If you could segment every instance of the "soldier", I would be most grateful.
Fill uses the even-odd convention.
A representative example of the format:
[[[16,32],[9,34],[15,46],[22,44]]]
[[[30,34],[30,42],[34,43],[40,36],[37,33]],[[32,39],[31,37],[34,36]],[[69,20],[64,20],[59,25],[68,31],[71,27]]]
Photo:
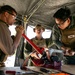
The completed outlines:
[[[53,16],[55,20],[56,23],[53,28],[53,32],[52,36],[54,37],[53,40],[54,42],[55,40],[55,42],[58,46],[59,48],[65,51],[66,63],[69,64],[75,64],[75,51],[74,53],[75,49],[75,17],[73,16],[71,16],[71,12],[69,8],[65,7],[66,8],[60,8]]]
[[[23,26],[20,25],[16,27],[16,32],[17,32],[15,37],[14,40],[12,39],[10,31],[8,27],[12,25],[13,23],[14,25],[14,23],[16,20],[15,21],[17,13],[15,9],[8,5],[3,5],[5,6],[0,7],[0,67],[5,66],[5,64],[4,63],[8,55],[13,55],[15,51],[19,44],[22,34],[24,30]]]
[[[44,48],[46,52],[47,56],[47,57],[50,61],[50,54],[47,47],[46,41],[42,36],[42,34],[45,30],[43,26],[39,24],[37,25],[36,26],[33,30],[35,32],[36,36],[30,40],[40,48]],[[26,44],[26,48],[25,52],[27,55],[33,51],[35,51],[33,47],[28,43]],[[37,52],[33,52],[35,53],[32,53],[31,57],[35,58],[36,59],[40,59],[40,57],[39,57]]]

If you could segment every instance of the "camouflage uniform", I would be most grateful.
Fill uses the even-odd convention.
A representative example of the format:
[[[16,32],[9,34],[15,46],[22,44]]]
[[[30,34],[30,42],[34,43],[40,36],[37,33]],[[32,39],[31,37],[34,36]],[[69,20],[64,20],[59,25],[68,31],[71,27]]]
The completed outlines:
[[[37,38],[37,37],[33,38],[30,40],[40,48],[45,47],[47,47],[48,43],[48,41],[45,41],[47,40],[42,37],[39,41]],[[33,50],[34,52],[34,48],[27,42],[25,48],[26,46],[25,53],[27,55],[29,55]]]
[[[73,15],[71,18],[71,22],[69,26],[65,29],[64,30],[60,30],[58,26],[56,25],[54,25],[52,33],[52,40],[56,42],[54,43],[56,43],[60,49],[61,46],[69,47],[73,50],[75,51],[75,17]],[[67,62],[66,60],[67,64],[75,64],[75,55],[73,56],[65,56],[67,60]]]

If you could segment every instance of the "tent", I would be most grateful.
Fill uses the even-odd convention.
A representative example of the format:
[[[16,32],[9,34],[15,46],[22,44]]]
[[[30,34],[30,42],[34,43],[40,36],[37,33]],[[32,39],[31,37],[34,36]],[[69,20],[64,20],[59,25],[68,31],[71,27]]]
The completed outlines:
[[[67,6],[66,7],[70,8],[71,12],[71,15],[75,15],[75,0],[0,0],[0,6],[5,5],[9,5],[13,7],[17,10],[18,14],[18,21],[22,21],[20,22],[24,23],[25,26],[31,25],[34,26],[37,24],[42,24],[45,28],[49,29],[53,29],[52,28],[55,23],[54,20],[53,15],[59,8],[63,7]],[[18,48],[17,53],[17,55],[16,60],[17,58],[18,57],[20,56],[23,57],[21,53],[23,49],[24,45],[23,43],[24,39],[22,39],[21,44]]]
[[[0,0],[0,6],[4,5],[8,5],[6,4],[10,5],[16,9],[19,15],[20,20],[22,20],[23,21],[26,16],[27,21],[26,19],[27,23],[27,24],[31,25],[35,25],[34,26],[39,23],[40,24],[44,25],[46,28],[50,29],[54,24],[53,14],[60,8],[63,7],[67,6],[68,7],[72,10],[71,11],[73,16],[75,13],[75,9],[74,11],[75,5],[75,0],[11,0],[13,1],[9,0]]]

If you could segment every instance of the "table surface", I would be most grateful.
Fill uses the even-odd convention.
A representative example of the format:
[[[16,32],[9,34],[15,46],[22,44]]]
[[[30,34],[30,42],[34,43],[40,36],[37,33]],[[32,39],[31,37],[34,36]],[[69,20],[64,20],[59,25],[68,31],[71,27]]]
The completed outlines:
[[[75,75],[75,65],[62,65],[62,70]]]
[[[0,67],[0,70],[3,70],[4,72],[9,71],[13,71],[25,73],[29,71],[21,70],[20,67]],[[63,65],[62,68],[63,71],[70,73],[74,75],[75,75],[75,65]],[[49,73],[45,73],[40,71],[40,68],[42,67],[29,66],[28,68],[32,70],[37,71],[43,73],[43,75],[49,75]],[[55,72],[60,72],[58,70],[48,69],[49,71],[54,73]],[[5,75],[7,75],[6,73]],[[50,74],[51,74],[51,73],[50,72]]]

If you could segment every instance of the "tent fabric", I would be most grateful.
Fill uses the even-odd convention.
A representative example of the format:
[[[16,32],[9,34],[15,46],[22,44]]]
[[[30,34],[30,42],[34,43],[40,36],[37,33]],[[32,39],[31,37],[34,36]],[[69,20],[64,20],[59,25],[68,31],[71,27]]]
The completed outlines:
[[[54,23],[53,15],[59,8],[67,6],[68,7],[72,10],[71,11],[73,16],[75,13],[75,9],[74,11],[75,5],[75,0],[12,0],[12,3],[11,0],[3,0],[5,1],[1,0],[0,3],[1,7],[3,5],[9,4],[7,5],[10,5],[16,9],[19,15],[22,15],[23,19],[25,15],[26,16],[27,16],[28,19],[30,15],[34,12],[34,13],[30,18],[28,21],[29,26],[30,25],[34,25],[34,26],[39,23],[40,24],[44,25],[45,27],[49,29],[53,27],[51,26],[53,26],[55,22]],[[33,11],[36,10],[35,12]]]
[[[42,24],[45,28],[49,29],[53,29],[52,28],[55,23],[54,20],[53,15],[56,11],[62,7],[68,6],[66,7],[70,8],[72,16],[73,15],[75,15],[75,0],[11,0],[13,1],[9,0],[0,0],[0,6],[5,5],[9,5],[13,7],[17,10],[18,14],[18,20],[22,21],[20,22],[25,22],[26,21],[27,23],[27,25],[30,25],[35,26],[37,24]],[[25,44],[24,43],[23,38],[21,42],[21,43],[17,50],[15,62],[16,62],[18,63],[15,63],[15,66],[19,65],[17,66],[19,66],[23,63],[19,63],[22,61],[19,61],[19,59],[22,59],[23,58],[22,54],[23,56],[23,46],[21,46]],[[26,19],[25,21],[25,16],[26,18]],[[17,57],[18,59],[18,61],[17,61]]]

